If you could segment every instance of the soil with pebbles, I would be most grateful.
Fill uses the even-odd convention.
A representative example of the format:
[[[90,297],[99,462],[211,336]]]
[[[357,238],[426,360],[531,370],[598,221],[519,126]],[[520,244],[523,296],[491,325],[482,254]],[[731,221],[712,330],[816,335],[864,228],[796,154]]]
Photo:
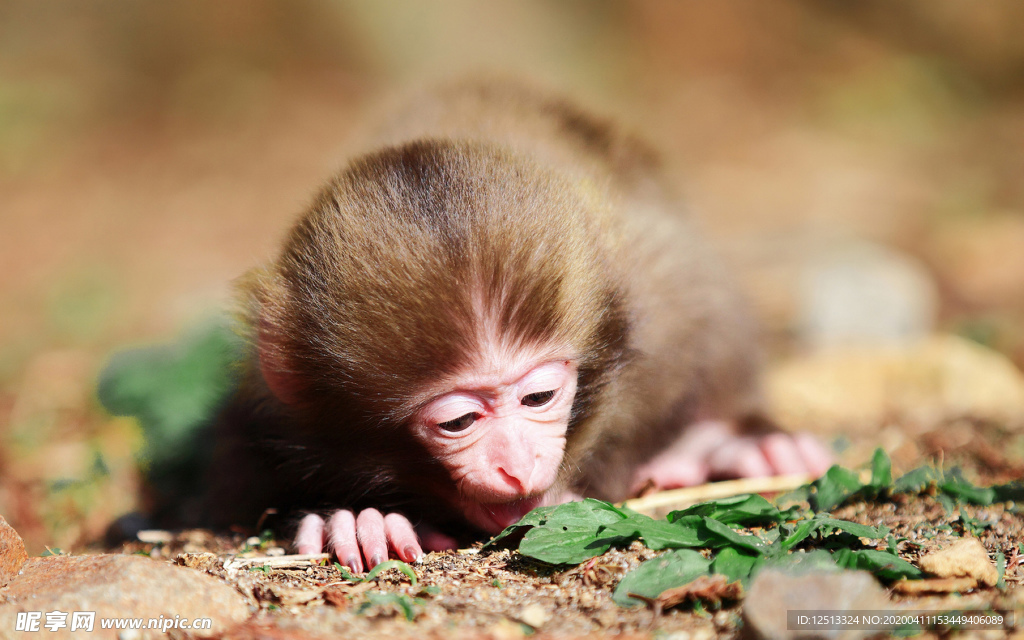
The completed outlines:
[[[350,634],[402,637],[484,637],[503,638],[621,634],[681,638],[740,637],[743,631],[742,601],[702,606],[685,605],[664,611],[654,606],[623,609],[610,600],[620,576],[658,554],[635,542],[626,549],[614,550],[575,567],[559,568],[542,565],[507,549],[484,553],[477,549],[429,554],[415,567],[417,586],[395,568],[385,572],[375,581],[358,583],[345,579],[335,566],[299,561],[290,566],[239,566],[239,559],[285,554],[285,549],[274,541],[258,542],[241,534],[218,535],[204,530],[178,532],[162,543],[128,542],[120,551],[145,554],[203,571],[235,586],[258,612],[251,621],[224,637],[298,638]],[[985,609],[1024,611],[1024,504],[1000,503],[989,506],[960,506],[949,513],[936,498],[923,493],[870,502],[853,502],[833,511],[836,517],[871,525],[886,525],[900,541],[898,553],[911,562],[968,534],[982,541],[994,565],[999,552],[1005,559],[1004,587],[980,588],[965,592],[912,596],[891,592],[892,606],[926,610]],[[1015,477],[1020,463],[1009,462],[1002,468],[979,464],[965,471],[976,479]],[[963,447],[954,456],[964,461],[988,460],[997,442],[979,440],[980,454]],[[1016,621],[1016,631],[1024,634],[1024,619]],[[980,638],[997,632],[973,632]]]

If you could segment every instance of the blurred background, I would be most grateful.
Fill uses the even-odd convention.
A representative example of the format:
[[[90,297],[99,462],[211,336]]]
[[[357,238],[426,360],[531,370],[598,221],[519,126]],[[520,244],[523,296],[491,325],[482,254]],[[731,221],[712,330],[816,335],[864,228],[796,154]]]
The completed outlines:
[[[963,451],[994,480],[1022,474],[1024,405],[1024,70],[1024,5],[1014,0],[803,1],[532,1],[186,0],[164,3],[0,0],[0,511],[36,554],[47,546],[76,550],[101,538],[107,523],[140,504],[139,460],[146,457],[139,417],[112,417],[96,399],[97,378],[117,350],[153,344],[179,344],[141,352],[170,365],[185,387],[184,400],[161,409],[164,422],[187,422],[210,402],[202,390],[220,381],[201,374],[205,328],[230,299],[231,281],[274,254],[285,230],[343,158],[344,146],[385,96],[432,77],[493,70],[525,75],[580,97],[658,143],[696,219],[733,265],[762,319],[771,363],[768,390],[775,411],[788,426],[818,431],[853,463],[878,443],[895,453],[896,464]],[[126,368],[120,379],[143,380],[146,368]]]

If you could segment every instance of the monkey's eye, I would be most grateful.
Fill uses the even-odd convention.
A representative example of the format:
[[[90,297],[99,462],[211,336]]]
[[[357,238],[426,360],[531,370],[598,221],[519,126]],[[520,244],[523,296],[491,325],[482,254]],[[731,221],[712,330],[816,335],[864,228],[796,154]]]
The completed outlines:
[[[469,413],[455,419],[437,424],[438,427],[446,431],[453,432],[459,432],[464,430],[471,426],[480,416],[476,413]]]
[[[554,397],[556,390],[550,390],[548,391],[538,392],[526,395],[521,400],[521,404],[530,407],[539,407],[545,405]]]

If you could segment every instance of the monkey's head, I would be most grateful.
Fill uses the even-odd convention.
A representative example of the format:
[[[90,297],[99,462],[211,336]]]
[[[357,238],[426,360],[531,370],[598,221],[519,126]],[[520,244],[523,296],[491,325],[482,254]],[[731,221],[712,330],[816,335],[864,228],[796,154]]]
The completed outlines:
[[[486,145],[427,140],[389,149],[357,160],[325,189],[291,232],[281,256],[255,286],[253,321],[261,377],[305,437],[323,450],[321,466],[333,464],[355,494],[384,486],[399,496],[435,496],[482,530],[498,531],[537,504],[573,463],[562,459],[567,440],[584,430],[611,377],[627,355],[629,326],[605,213],[606,199],[596,184]]]

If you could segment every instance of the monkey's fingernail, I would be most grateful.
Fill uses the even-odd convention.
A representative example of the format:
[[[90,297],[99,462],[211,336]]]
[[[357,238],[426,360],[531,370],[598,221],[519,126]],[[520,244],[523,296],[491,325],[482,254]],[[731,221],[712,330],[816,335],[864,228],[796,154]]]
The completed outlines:
[[[421,553],[419,549],[412,545],[408,545],[404,550],[404,555],[409,558],[411,562],[418,562],[421,558]]]
[[[384,558],[378,554],[374,554],[376,555],[372,556],[369,562],[371,568],[372,568],[384,562]]]

